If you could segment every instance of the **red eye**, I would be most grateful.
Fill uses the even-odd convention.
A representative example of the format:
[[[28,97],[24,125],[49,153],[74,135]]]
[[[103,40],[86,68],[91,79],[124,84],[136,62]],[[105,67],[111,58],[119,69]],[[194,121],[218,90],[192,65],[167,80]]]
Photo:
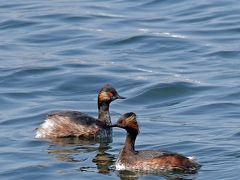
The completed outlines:
[[[120,124],[124,124],[123,125],[127,123],[128,122],[124,119],[120,121]]]
[[[109,92],[108,95],[110,97],[114,96],[113,95],[113,93]]]

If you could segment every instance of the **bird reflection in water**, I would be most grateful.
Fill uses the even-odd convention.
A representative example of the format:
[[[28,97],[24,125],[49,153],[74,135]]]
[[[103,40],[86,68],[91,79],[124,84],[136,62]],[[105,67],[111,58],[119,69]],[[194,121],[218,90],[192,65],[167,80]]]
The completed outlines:
[[[196,178],[196,176],[194,175],[187,175],[177,174],[161,173],[151,173],[141,172],[137,172],[125,170],[121,171],[117,171],[117,175],[119,176],[121,180],[136,180],[142,177],[147,176],[158,176],[160,179],[165,180],[195,180]]]
[[[108,174],[114,171],[114,165],[115,157],[107,152],[112,147],[109,145],[110,141],[104,142],[100,142],[96,140],[83,139],[75,137],[70,137],[68,138],[59,138],[51,140],[49,145],[48,152],[49,154],[53,154],[55,158],[61,161],[68,162],[78,163],[81,165],[77,171],[96,172],[97,167],[98,173],[104,174]],[[117,176],[122,180],[136,180],[142,177],[147,176],[159,176],[159,178],[169,180],[193,180],[197,178],[195,176],[191,176],[185,175],[187,176],[176,174],[170,174],[162,173],[152,174],[142,172],[122,171],[116,171]],[[94,154],[92,157],[92,152]]]
[[[90,139],[85,139],[74,137],[70,137],[66,138],[62,138],[52,139],[49,144],[48,153],[54,155],[54,157],[61,161],[67,162],[82,163],[82,166],[77,170],[82,171],[95,171],[96,167],[91,163],[93,162],[97,167],[98,173],[105,174],[109,174],[114,163],[114,156],[106,152],[111,148],[108,143],[112,141],[102,141]],[[92,153],[94,153],[94,155],[92,158]]]
[[[196,179],[196,175],[183,174],[165,173],[164,172],[152,173],[143,172],[135,171],[122,170],[120,171],[116,171],[117,175],[119,176],[121,180],[136,180],[145,176],[158,176],[160,179],[165,180],[194,180]]]
[[[111,148],[109,145],[109,143],[100,143],[98,150],[98,152],[94,159],[93,158],[93,162],[97,165],[98,171],[98,172],[102,174],[106,174],[110,173],[111,169],[112,165],[113,167],[114,161],[114,156],[108,153],[107,154],[107,150]]]

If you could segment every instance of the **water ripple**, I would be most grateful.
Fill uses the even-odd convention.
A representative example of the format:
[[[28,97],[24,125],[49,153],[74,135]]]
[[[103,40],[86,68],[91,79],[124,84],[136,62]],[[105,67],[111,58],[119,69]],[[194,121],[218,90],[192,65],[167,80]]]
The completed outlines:
[[[0,30],[6,30],[11,29],[22,28],[24,27],[36,25],[37,23],[33,21],[29,21],[17,20],[6,20],[8,21],[1,22],[0,25]]]
[[[97,95],[102,86],[107,83],[112,84],[126,100],[113,101],[110,110],[112,119],[115,123],[121,114],[133,110],[137,115],[141,129],[137,142],[137,149],[163,149],[196,156],[203,166],[195,179],[219,179],[230,180],[238,178],[239,156],[239,113],[240,97],[239,84],[240,66],[239,55],[240,9],[239,2],[235,0],[223,1],[196,1],[186,0],[180,1],[166,0],[128,1],[124,0],[110,1],[105,0],[101,1],[71,1],[61,0],[56,2],[38,1],[12,1],[2,0],[0,7],[1,11],[0,32],[0,96],[1,110],[0,115],[1,134],[0,151],[2,166],[0,175],[2,179],[40,179],[44,178],[53,179],[84,179],[91,178],[106,179],[121,178],[114,169],[114,163],[121,148],[124,140],[125,132],[120,129],[114,129],[114,138],[112,143],[99,146],[97,142],[87,142],[76,138],[53,140],[34,140],[35,129],[43,122],[48,112],[62,110],[78,110],[97,117]],[[170,177],[141,174],[135,178],[148,179],[171,179]],[[188,180],[195,177],[183,177]]]

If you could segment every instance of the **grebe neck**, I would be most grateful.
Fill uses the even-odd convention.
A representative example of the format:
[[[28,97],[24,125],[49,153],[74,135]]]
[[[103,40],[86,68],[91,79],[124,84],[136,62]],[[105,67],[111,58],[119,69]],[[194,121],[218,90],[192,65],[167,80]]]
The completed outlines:
[[[136,152],[135,149],[135,142],[137,135],[137,133],[132,133],[128,132],[126,137],[124,146],[122,152],[127,154],[131,154]]]
[[[98,102],[98,111],[99,111],[98,115],[98,119],[103,122],[107,125],[111,125],[111,120],[109,112],[109,107],[110,103],[108,102]]]

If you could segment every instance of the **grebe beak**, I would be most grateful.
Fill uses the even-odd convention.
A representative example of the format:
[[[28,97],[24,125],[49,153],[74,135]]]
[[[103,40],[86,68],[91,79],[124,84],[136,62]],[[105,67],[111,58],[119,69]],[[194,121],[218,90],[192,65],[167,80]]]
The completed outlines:
[[[112,124],[114,125],[109,125],[109,127],[118,127],[118,124]]]
[[[117,94],[117,99],[125,99],[127,98],[119,95],[118,96]]]

